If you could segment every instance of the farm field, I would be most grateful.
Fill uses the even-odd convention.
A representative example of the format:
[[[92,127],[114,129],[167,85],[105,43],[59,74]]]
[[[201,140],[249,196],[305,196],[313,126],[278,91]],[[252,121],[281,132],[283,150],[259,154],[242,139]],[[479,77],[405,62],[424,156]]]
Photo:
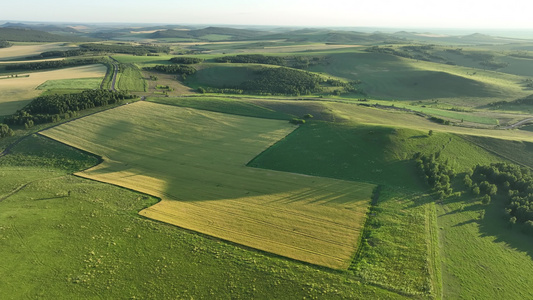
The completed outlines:
[[[103,156],[104,163],[77,175],[130,188],[162,198],[161,202],[140,212],[142,215],[254,248],[299,260],[336,269],[347,269],[354,254],[374,185],[251,168],[243,166],[260,152],[295,129],[286,122],[233,116],[182,108],[139,102],[88,117],[44,131],[44,135],[70,145]],[[159,116],[156,123],[153,115]]]
[[[66,50],[76,48],[65,43],[36,43],[38,44],[20,45],[15,45],[11,47],[7,48],[0,48],[0,61],[7,60],[11,60],[22,59],[31,56],[37,55],[43,52],[49,51],[60,50]]]
[[[69,79],[49,80],[42,84],[37,87],[37,89],[42,90],[75,90],[94,89],[99,89],[102,82],[101,76],[96,78]]]
[[[157,199],[115,186],[73,176],[68,173],[89,167],[97,162],[95,158],[52,140],[36,135],[18,144],[10,155],[0,157],[0,234],[0,254],[5,258],[0,269],[2,297],[6,299],[35,298],[120,298],[124,297],[187,298],[236,298],[261,298],[265,295],[281,299],[326,297],[330,299],[362,298],[383,299],[406,299],[401,296],[383,289],[365,284],[347,273],[330,271],[246,249],[146,218],[139,218],[138,211],[156,203]]]
[[[4,79],[0,80],[0,115],[8,115],[25,106],[33,98],[39,95],[42,91],[37,89],[37,87],[49,80],[59,80],[77,78],[92,78],[99,77],[103,78],[105,74],[106,70],[105,66],[98,64],[96,65],[91,65],[43,72],[23,73],[31,75],[28,77],[21,77],[9,79]]]
[[[117,89],[122,90],[133,92],[145,92],[147,88],[147,84],[143,77],[141,72],[136,65],[132,64],[121,64],[119,68],[120,70],[119,76],[117,78]]]

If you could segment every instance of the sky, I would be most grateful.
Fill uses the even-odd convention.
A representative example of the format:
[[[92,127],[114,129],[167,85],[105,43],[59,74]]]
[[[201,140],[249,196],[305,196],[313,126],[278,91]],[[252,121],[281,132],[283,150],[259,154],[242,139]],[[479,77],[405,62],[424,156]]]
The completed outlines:
[[[261,1],[253,0],[129,0],[20,0],[12,1],[4,0],[0,8],[0,20],[38,21],[87,23],[112,22],[142,23],[200,24],[253,25],[336,27],[387,27],[410,28],[518,28],[529,29],[533,28],[533,19],[531,15],[533,8],[533,1],[515,0],[498,1],[476,0],[448,0],[444,1],[422,0],[370,0],[366,1],[348,0],[268,0]]]

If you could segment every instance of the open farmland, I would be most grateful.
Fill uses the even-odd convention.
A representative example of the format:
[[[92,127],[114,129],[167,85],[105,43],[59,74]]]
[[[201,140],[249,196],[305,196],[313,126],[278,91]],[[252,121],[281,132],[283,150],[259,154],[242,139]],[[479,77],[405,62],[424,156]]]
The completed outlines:
[[[51,80],[57,80],[77,78],[93,78],[98,77],[103,78],[106,71],[106,67],[97,63],[96,65],[90,65],[51,71],[28,73],[24,73],[31,75],[28,77],[20,77],[4,79],[0,80],[0,115],[6,115],[11,114],[25,106],[31,99],[39,95],[43,91],[35,89],[45,82]]]
[[[63,50],[67,50],[72,49],[77,47],[68,46],[68,44],[64,43],[51,43],[47,44],[39,44],[19,45],[15,45],[11,47],[7,48],[0,48],[0,60],[8,60],[21,59],[25,58],[29,56],[34,56],[47,51]]]
[[[139,102],[81,119],[44,131],[44,135],[76,147],[102,156],[105,162],[93,168],[77,174],[84,177],[126,187],[162,198],[162,202],[140,212],[145,216],[258,249],[299,260],[332,268],[347,269],[353,257],[374,186],[369,184],[244,167],[246,163],[268,147],[294,130],[287,122],[226,115],[217,113]]]

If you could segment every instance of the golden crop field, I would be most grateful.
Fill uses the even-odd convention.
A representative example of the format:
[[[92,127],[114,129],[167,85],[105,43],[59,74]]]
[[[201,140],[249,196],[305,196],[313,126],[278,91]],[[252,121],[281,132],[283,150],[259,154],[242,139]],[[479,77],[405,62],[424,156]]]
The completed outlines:
[[[20,77],[14,78],[0,79],[0,115],[8,115],[13,113],[25,106],[33,98],[37,97],[43,91],[35,89],[40,85],[49,80],[54,80],[78,78],[87,78],[104,77],[106,72],[106,66],[99,64],[91,65],[41,72],[23,73]],[[29,77],[21,77],[29,74]]]
[[[71,46],[65,43],[49,43],[45,44],[39,43],[41,44],[16,45],[6,48],[0,48],[0,60],[12,60],[18,58],[23,59],[30,56],[34,56],[46,51],[65,50],[74,49],[78,46]]]
[[[347,269],[356,250],[374,185],[369,184],[246,167],[247,162],[296,128],[285,121],[252,118],[142,102],[137,102],[80,119],[46,130],[41,134],[62,142],[102,156],[104,163],[76,175],[129,188],[159,197],[163,201],[140,212],[141,215],[254,248],[310,263],[338,269]]]

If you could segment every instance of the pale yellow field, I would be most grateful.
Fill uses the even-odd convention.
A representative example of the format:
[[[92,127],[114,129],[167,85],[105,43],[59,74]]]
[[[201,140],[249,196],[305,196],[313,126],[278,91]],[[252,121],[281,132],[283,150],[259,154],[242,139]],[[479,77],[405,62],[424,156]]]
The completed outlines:
[[[35,89],[48,80],[53,80],[79,78],[87,78],[104,77],[106,72],[106,66],[99,64],[83,66],[50,71],[29,73],[24,73],[24,75],[29,74],[29,77],[23,77],[4,79],[0,79],[0,115],[8,115],[13,113],[25,106],[33,98],[37,97],[43,91]]]
[[[285,121],[251,118],[148,103],[138,102],[90,116],[45,131],[41,134],[68,144],[102,156],[104,163],[76,175],[122,186],[160,197],[161,202],[140,212],[141,215],[268,252],[311,263],[338,269],[347,269],[354,254],[374,185],[246,167],[246,163],[268,147],[294,130],[294,126]]]
[[[6,48],[0,48],[0,60],[12,60],[18,58],[25,58],[29,56],[34,56],[47,51],[61,50],[65,50],[77,48],[64,43],[50,43],[46,44],[22,45],[16,45]]]

